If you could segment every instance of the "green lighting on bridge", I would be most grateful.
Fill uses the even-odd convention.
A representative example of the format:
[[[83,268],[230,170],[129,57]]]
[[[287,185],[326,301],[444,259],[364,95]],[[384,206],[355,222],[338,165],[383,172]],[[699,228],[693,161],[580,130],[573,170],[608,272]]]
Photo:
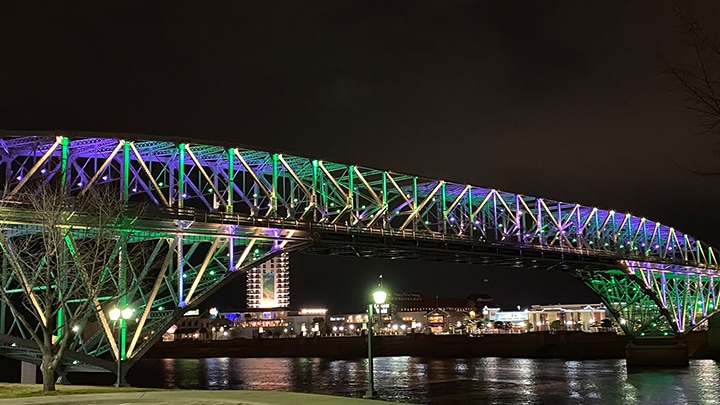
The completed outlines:
[[[224,234],[226,227],[193,227],[179,229],[173,218],[141,218],[149,223],[140,230],[125,224],[121,231],[129,243],[161,241],[153,255],[162,258],[168,245],[180,259],[174,260],[161,281],[175,284],[179,292],[163,287],[156,298],[172,305],[167,313],[153,313],[153,324],[140,326],[136,335],[144,339],[151,327],[156,330],[184,305],[185,282],[195,280],[193,299],[210,292],[222,279],[245,265],[249,266],[278,252],[278,241],[269,241],[275,219],[300,220],[308,223],[345,225],[359,231],[373,231],[379,224],[394,232],[407,217],[403,230],[413,229],[419,238],[447,236],[459,242],[452,250],[497,242],[515,249],[516,241],[530,244],[539,251],[570,248],[580,256],[608,258],[623,270],[607,269],[604,263],[599,271],[584,269],[584,282],[613,307],[613,313],[630,321],[622,327],[632,336],[664,336],[683,333],[714,312],[714,300],[720,278],[707,280],[707,271],[717,271],[717,251],[659,223],[621,214],[632,219],[622,222],[610,211],[509,193],[468,185],[440,182],[436,180],[334,163],[311,160],[314,170],[308,170],[306,158],[286,157],[268,152],[211,146],[192,148],[198,159],[186,162],[165,151],[184,150],[187,145],[166,141],[142,142],[117,140],[117,156],[108,154],[110,138],[63,139],[68,161],[87,161],[87,168],[68,164],[68,186],[74,189],[79,182],[90,187],[88,179],[97,172],[97,176],[121,169],[120,177],[114,172],[107,178],[120,182],[120,198],[128,198],[131,193],[148,192],[156,204],[169,206],[168,214],[182,206],[187,189],[201,192],[205,181],[207,193],[221,193],[227,217],[237,216],[239,232],[230,236]],[[30,169],[46,171],[58,163],[53,151],[46,154],[47,162],[40,166],[37,151],[50,150],[57,138],[54,134],[46,137],[45,147],[28,147],[22,160],[22,151],[8,168],[10,181],[21,181]],[[282,251],[303,247],[305,232],[283,233]],[[213,248],[203,262],[197,246],[213,242],[219,238],[232,248]],[[185,207],[200,213],[213,211],[213,199],[197,198],[197,206]],[[7,294],[24,293],[10,275]],[[92,233],[80,228],[71,230],[78,240]],[[667,293],[665,308],[657,305],[660,290]],[[148,305],[149,290],[143,289],[138,296]],[[143,281],[142,288],[152,286],[152,271]],[[17,144],[42,145],[44,137],[33,138],[31,142]],[[202,170],[213,175],[213,180],[194,175]],[[200,267],[209,274],[203,281],[197,280]],[[47,286],[28,285],[38,295]],[[108,345],[105,341],[96,353],[108,353]],[[381,224],[367,219],[377,217],[388,220]],[[170,194],[161,192],[165,185],[174,187]],[[297,203],[286,211],[278,205]],[[233,249],[241,249],[243,260],[238,264],[239,251]],[[261,219],[251,226],[248,219]],[[130,145],[140,149],[130,154]],[[18,189],[28,189],[28,184],[22,183]],[[670,308],[685,309],[675,314]],[[605,248],[593,248],[596,241]],[[588,260],[589,269],[596,265]],[[2,207],[3,213],[13,208]],[[182,274],[178,284],[177,271]],[[162,305],[156,310],[167,311]]]

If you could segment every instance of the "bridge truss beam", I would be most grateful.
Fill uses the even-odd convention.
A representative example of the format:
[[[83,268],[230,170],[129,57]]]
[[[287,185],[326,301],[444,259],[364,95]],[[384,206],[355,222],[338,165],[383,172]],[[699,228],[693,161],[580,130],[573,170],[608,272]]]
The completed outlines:
[[[656,336],[673,334],[680,335],[689,332],[715,314],[720,303],[720,280],[711,272],[702,273],[691,267],[669,264],[663,264],[623,260],[618,270],[592,271],[577,271],[576,275],[601,297],[606,305],[620,323],[625,333],[631,336]]]
[[[675,333],[685,333],[717,311],[717,250],[689,235],[655,221],[625,213],[430,178],[253,149],[136,136],[83,133],[4,132],[0,138],[0,172],[5,176],[4,197],[8,202],[34,182],[62,181],[69,195],[80,197],[96,186],[113,187],[126,204],[151,204],[132,227],[124,230],[128,243],[150,243],[160,272],[128,268],[126,293],[115,293],[101,308],[124,301],[138,309],[138,320],[130,330],[125,350],[116,343],[110,326],[98,313],[99,332],[74,342],[73,350],[94,355],[135,359],[186,309],[197,304],[243,269],[280,252],[310,248],[317,252],[374,255],[423,258],[432,256],[446,260],[488,264],[508,263],[526,267],[563,267],[591,274],[592,286],[619,318],[632,319],[627,302],[656,306],[656,310]],[[7,208],[0,219],[7,237],[38,225],[20,211]],[[659,316],[648,310],[639,327],[626,328],[628,333],[643,333]],[[17,282],[5,274],[3,285],[12,291]],[[628,289],[640,288],[647,297],[638,298]],[[20,333],[15,323],[5,333]]]

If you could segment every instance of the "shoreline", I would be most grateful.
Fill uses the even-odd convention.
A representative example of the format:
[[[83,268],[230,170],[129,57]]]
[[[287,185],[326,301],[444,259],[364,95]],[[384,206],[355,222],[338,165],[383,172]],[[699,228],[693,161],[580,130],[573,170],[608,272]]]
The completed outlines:
[[[471,337],[463,335],[431,335],[413,334],[398,336],[374,336],[373,341],[373,354],[378,357],[399,356],[459,358],[468,357],[497,357],[583,359],[625,359],[625,347],[630,341],[629,337],[612,333],[589,333],[573,331],[559,331],[554,333],[548,332],[532,332],[516,334],[489,334]],[[207,341],[189,341],[159,342],[148,351],[144,358],[268,357],[312,357],[346,359],[367,357],[367,338],[362,336],[336,337],[238,339]],[[709,358],[707,331],[691,332],[680,341],[670,337],[669,342],[686,344],[690,358]]]
[[[121,388],[86,386],[61,386],[55,393],[43,393],[41,384],[17,384],[1,383],[0,389],[6,391],[16,389],[38,389],[35,394],[23,396],[0,395],[0,404],[25,405],[54,405],[58,404],[77,405],[117,404],[122,405],[131,404],[166,405],[195,405],[199,404],[254,405],[307,404],[322,405],[354,405],[387,403],[383,401],[337,395],[318,394],[298,392],[265,391],[247,390],[189,390],[175,389]],[[72,391],[86,390],[79,394]]]

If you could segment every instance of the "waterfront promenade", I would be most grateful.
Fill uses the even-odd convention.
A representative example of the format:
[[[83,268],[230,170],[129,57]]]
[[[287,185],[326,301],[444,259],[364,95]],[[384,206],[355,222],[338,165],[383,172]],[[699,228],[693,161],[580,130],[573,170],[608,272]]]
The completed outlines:
[[[286,392],[258,391],[232,390],[149,390],[145,391],[129,391],[114,393],[95,393],[64,395],[38,396],[0,399],[0,404],[27,405],[52,405],[56,404],[77,405],[109,405],[132,404],[163,405],[223,405],[227,404],[240,405],[304,405],[308,404],[327,405],[368,405],[384,403],[384,401],[326,395]]]

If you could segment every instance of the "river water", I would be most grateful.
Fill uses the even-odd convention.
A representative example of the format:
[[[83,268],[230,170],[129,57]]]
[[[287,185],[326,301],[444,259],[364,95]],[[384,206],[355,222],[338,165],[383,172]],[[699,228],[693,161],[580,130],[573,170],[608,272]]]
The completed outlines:
[[[420,404],[720,404],[720,364],[712,360],[693,360],[687,369],[646,369],[628,372],[624,360],[596,360],[574,361],[551,359],[476,358],[462,359],[439,359],[408,357],[382,357],[375,359],[376,390],[382,400]],[[295,391],[356,397],[362,396],[367,388],[367,359],[331,360],[315,358],[208,358],[204,359],[142,359],[129,373],[128,380],[133,386],[162,388]]]

